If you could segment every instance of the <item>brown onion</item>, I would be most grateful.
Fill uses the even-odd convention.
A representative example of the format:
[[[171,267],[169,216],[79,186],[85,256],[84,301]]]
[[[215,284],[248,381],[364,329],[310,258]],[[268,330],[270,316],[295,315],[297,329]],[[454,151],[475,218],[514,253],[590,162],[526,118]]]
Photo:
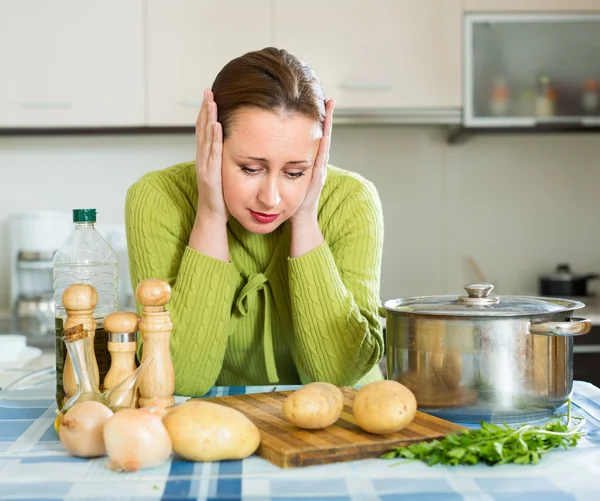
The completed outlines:
[[[96,401],[87,401],[74,404],[60,419],[59,437],[61,442],[72,455],[85,458],[95,457],[104,455],[106,452],[103,436],[103,428],[107,420],[113,416],[113,412],[106,406]]]
[[[106,421],[104,428],[104,442],[110,460],[107,465],[110,469],[117,471],[136,471],[142,468],[150,468],[158,466],[167,460],[172,455],[172,443],[169,435],[163,424],[160,414],[160,408],[141,408],[139,409],[124,409],[119,411]]]

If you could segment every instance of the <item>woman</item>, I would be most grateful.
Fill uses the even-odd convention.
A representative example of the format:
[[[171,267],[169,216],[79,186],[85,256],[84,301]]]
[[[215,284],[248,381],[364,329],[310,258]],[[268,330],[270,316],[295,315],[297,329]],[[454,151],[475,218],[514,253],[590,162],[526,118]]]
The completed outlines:
[[[377,365],[384,351],[378,313],[378,298],[383,232],[382,210],[374,185],[357,175],[328,165],[334,100],[326,101],[318,79],[302,62],[283,50],[268,48],[233,59],[218,74],[211,90],[206,90],[196,125],[196,160],[145,175],[127,191],[126,220],[132,284],[151,277],[166,280],[172,285],[170,309],[174,327],[171,337],[171,353],[175,370],[177,394],[202,396],[214,385],[244,385],[291,384],[325,381],[340,385],[352,385],[383,378]]]

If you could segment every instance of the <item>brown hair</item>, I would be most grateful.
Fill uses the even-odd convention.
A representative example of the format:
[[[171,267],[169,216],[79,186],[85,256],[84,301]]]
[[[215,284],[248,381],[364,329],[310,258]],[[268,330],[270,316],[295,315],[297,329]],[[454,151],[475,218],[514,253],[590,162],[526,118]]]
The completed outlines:
[[[297,113],[323,124],[325,119],[325,97],[319,80],[315,73],[303,62],[283,49],[268,47],[258,51],[249,52],[231,61],[223,67],[216,77],[212,87],[218,112],[218,120],[222,126],[224,138],[229,134],[236,114],[240,109],[252,107],[264,110],[287,114]]]

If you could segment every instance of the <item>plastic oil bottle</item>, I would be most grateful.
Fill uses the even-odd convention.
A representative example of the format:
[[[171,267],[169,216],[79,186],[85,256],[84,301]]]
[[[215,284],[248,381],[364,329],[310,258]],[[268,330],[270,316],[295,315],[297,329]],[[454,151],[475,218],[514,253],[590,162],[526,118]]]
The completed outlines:
[[[101,390],[104,378],[110,367],[110,356],[107,345],[107,334],[104,328],[104,317],[118,309],[118,286],[117,257],[110,245],[95,229],[96,217],[96,209],[73,209],[74,230],[54,255],[53,265],[55,319],[56,387],[56,398],[60,410],[64,398],[63,381],[63,369],[66,353],[66,348],[62,340],[63,334],[63,325],[66,318],[66,312],[62,302],[63,293],[68,286],[75,283],[88,284],[95,288],[98,295],[98,302],[93,315],[97,324],[94,342],[94,348],[98,365]]]

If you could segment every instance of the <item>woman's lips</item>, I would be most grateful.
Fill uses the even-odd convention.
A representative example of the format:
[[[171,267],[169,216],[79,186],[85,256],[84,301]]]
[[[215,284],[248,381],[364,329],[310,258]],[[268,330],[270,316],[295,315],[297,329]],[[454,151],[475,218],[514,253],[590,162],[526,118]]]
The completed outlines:
[[[270,223],[276,220],[280,213],[276,214],[268,214],[257,212],[250,210],[249,210],[253,218],[260,223],[265,224]]]

